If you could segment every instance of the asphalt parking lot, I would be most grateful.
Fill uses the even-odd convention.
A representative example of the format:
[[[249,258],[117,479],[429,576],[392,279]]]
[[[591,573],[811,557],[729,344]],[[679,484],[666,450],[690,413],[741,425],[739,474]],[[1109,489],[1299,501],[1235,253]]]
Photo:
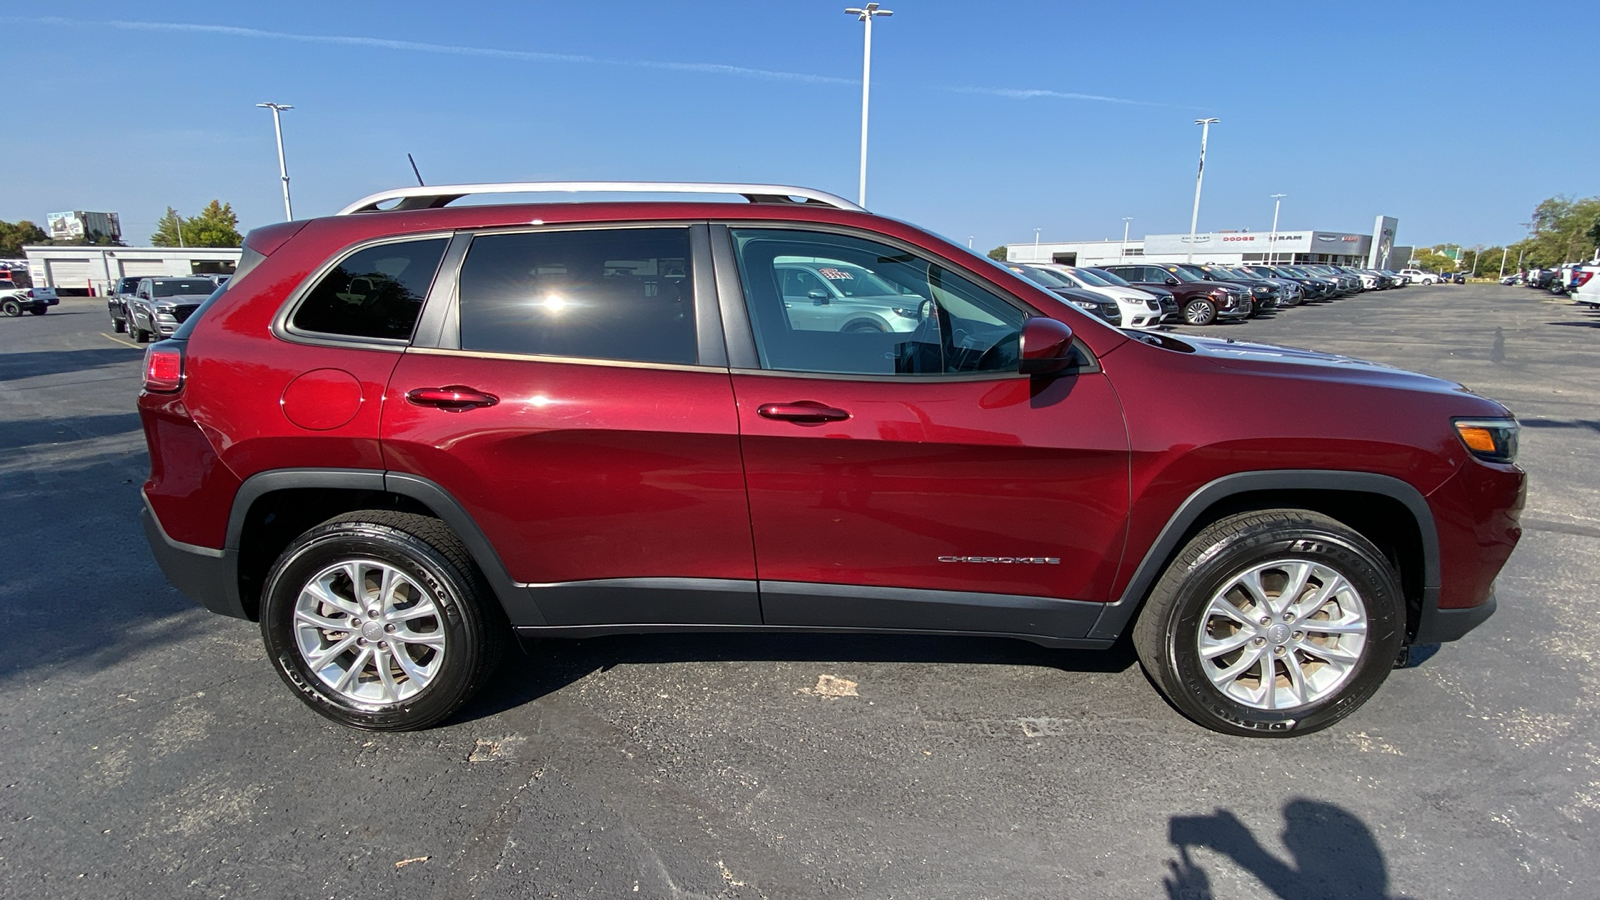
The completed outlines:
[[[0,597],[0,897],[637,897],[1169,898],[1594,897],[1600,803],[1600,636],[1592,598],[1600,579],[1600,394],[1600,314],[1522,287],[1435,286],[1366,294],[1199,333],[1342,352],[1453,379],[1509,405],[1524,421],[1521,458],[1531,477],[1524,539],[1499,580],[1500,612],[1478,631],[1390,681],[1361,711],[1325,732],[1289,741],[1240,740],[1200,730],[1163,703],[1128,652],[1061,652],[1003,640],[843,636],[637,636],[548,645],[540,657],[513,657],[495,685],[448,725],[417,734],[375,735],[341,729],[310,712],[282,686],[264,656],[256,626],[199,611],[167,584],[150,557],[135,518],[147,461],[134,407],[142,351],[111,332],[102,301],[68,299],[47,316],[0,320],[0,502],[5,550]],[[1216,414],[1273,415],[1235,398]]]

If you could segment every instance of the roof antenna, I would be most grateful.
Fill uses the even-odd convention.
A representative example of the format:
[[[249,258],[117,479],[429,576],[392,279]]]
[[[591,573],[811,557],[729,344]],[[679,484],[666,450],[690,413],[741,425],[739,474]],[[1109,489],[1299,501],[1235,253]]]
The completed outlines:
[[[425,186],[423,179],[411,154],[407,152],[407,157],[409,162],[417,179],[419,186]]]

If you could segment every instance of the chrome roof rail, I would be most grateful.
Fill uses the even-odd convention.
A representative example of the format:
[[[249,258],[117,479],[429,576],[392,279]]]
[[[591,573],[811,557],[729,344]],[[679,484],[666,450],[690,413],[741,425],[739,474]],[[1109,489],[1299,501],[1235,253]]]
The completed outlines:
[[[541,193],[597,193],[710,194],[742,196],[753,203],[796,203],[821,205],[847,210],[864,211],[862,207],[841,197],[817,190],[795,186],[764,184],[669,182],[581,182],[519,182],[418,186],[399,188],[372,194],[342,209],[339,215],[379,210],[380,203],[399,201],[388,210],[411,210],[440,208],[463,197],[486,194]]]

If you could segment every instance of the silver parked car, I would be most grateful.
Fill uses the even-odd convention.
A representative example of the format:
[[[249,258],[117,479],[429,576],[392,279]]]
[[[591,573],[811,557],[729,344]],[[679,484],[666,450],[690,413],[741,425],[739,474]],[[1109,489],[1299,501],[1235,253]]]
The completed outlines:
[[[914,332],[920,320],[920,309],[926,298],[919,295],[902,293],[889,282],[865,268],[845,262],[813,258],[779,257],[773,263],[791,329],[802,331],[902,333]]]

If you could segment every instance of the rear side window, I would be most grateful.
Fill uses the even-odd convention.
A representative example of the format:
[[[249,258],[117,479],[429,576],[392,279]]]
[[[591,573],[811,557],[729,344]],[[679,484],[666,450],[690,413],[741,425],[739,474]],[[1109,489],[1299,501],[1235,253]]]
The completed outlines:
[[[448,241],[445,237],[418,240],[386,243],[362,249],[348,256],[322,277],[295,312],[290,325],[296,330],[349,337],[409,340]]]
[[[460,344],[463,350],[673,364],[695,364],[698,359],[690,278],[688,231],[682,227],[477,235],[474,239],[459,277]]]

